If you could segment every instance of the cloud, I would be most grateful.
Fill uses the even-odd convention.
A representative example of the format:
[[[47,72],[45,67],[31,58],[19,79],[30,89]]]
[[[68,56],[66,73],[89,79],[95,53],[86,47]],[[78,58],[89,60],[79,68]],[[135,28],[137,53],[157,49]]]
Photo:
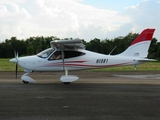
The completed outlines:
[[[147,28],[155,28],[156,30],[155,35],[160,41],[160,35],[157,33],[160,32],[160,5],[157,0],[144,0],[135,6],[128,7],[126,10],[126,15],[130,17],[131,22],[129,22],[133,25],[132,29],[135,31],[138,31],[139,32],[144,29]]]
[[[115,30],[107,32],[106,36],[109,36],[107,37],[112,38],[120,36],[124,36],[128,34],[129,32],[133,32],[140,33],[143,29],[150,28],[155,28],[156,30],[154,36],[155,37],[160,41],[160,21],[160,3],[156,0],[143,0],[143,1],[134,6],[130,6],[125,8],[125,12],[124,13],[120,13],[128,17],[130,21],[123,24],[118,28]]]
[[[46,0],[48,1],[42,0],[22,0],[24,1],[16,0],[8,0],[7,2],[5,1],[1,1],[0,4],[0,24],[1,22],[0,36],[3,36],[3,38],[9,38],[12,36],[16,36],[19,38],[24,38],[32,36],[52,36],[52,35],[63,38],[66,37],[72,37],[72,36],[81,38],[89,40],[97,36],[98,38],[102,35],[104,36],[107,31],[113,30],[117,29],[120,25],[124,23],[124,21],[128,21],[128,18],[119,14],[119,12],[107,10],[98,9],[91,6],[85,5],[80,4],[80,1],[74,0]],[[101,31],[101,33],[99,32],[97,31]],[[90,33],[93,32],[95,33]]]
[[[157,0],[153,0],[143,1],[135,6],[131,6],[126,8],[125,12],[121,13],[122,12],[108,10],[98,9],[88,5],[81,4],[81,0],[22,0],[0,0],[0,41],[11,38],[13,35],[20,39],[24,39],[28,37],[35,36],[56,36],[60,38],[79,38],[84,39],[88,41],[95,38],[105,39],[106,38],[112,38],[120,36],[127,35],[130,31],[140,32],[144,29],[149,27],[156,28],[158,33],[160,24],[159,22],[160,16],[160,5]],[[160,38],[160,36],[156,35]]]

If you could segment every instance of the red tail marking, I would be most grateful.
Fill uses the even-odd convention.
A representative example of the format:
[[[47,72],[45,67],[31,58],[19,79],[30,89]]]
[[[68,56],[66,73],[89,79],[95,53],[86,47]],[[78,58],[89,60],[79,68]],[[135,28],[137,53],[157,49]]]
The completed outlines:
[[[156,29],[146,29],[144,30],[143,30],[139,36],[134,40],[130,46],[131,46],[137,43],[145,41],[151,41],[152,39],[153,34],[155,30]]]

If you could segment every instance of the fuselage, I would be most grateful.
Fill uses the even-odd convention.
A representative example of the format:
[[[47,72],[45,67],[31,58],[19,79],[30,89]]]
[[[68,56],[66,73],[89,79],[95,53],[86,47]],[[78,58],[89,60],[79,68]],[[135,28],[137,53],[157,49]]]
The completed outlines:
[[[71,70],[78,70],[95,68],[114,67],[128,65],[137,64],[141,63],[134,58],[136,57],[126,57],[115,55],[114,56],[110,55],[106,55],[93,52],[85,50],[77,50],[80,52],[85,54],[79,56],[68,58],[64,58],[64,64],[62,59],[55,60],[57,59],[51,60],[49,59],[52,54],[54,54],[55,51],[49,55],[50,56],[44,58],[40,57],[37,55],[23,57],[19,57],[18,60],[18,64],[23,68],[28,71],[63,71],[64,69]],[[11,60],[9,61],[14,61],[15,58]]]

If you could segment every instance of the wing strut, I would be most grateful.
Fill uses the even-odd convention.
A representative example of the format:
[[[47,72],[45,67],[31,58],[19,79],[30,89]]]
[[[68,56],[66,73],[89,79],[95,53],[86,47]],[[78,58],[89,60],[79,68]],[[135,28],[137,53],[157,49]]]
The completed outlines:
[[[61,52],[63,65],[63,70],[65,70],[65,66],[64,59],[64,49],[62,47]]]

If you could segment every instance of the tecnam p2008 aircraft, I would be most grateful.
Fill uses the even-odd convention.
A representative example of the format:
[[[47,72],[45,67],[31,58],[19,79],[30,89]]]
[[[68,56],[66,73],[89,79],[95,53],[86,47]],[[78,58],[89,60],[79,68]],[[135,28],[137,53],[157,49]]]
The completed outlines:
[[[106,55],[93,52],[85,50],[85,46],[82,44],[82,40],[78,39],[70,40],[60,40],[52,41],[50,42],[51,46],[52,47],[41,52],[36,55],[31,56],[21,57],[18,58],[18,54],[15,53],[15,58],[11,59],[10,62],[13,62],[19,65],[23,68],[26,73],[25,74],[21,76],[21,78],[24,83],[35,82],[35,80],[27,75],[31,73],[34,71],[65,71],[65,75],[61,76],[59,80],[66,84],[75,81],[79,79],[78,76],[72,75],[68,75],[68,71],[71,70],[78,70],[95,68],[114,67],[118,66],[135,65],[140,64],[147,61],[155,61],[152,59],[147,59],[148,51],[152,38],[155,29],[146,29],[142,31],[142,32],[131,44],[125,51],[120,54],[116,55]],[[16,72],[17,74],[17,69]]]

